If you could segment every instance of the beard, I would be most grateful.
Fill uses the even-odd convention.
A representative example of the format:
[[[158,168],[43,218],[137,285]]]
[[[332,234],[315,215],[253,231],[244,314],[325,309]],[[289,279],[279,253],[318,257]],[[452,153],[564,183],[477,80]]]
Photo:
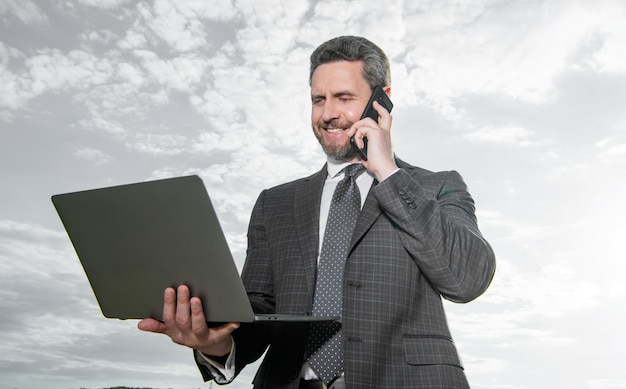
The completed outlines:
[[[326,142],[322,134],[324,126],[318,126],[316,131],[316,127],[312,125],[314,134],[316,137],[326,155],[331,158],[342,161],[347,161],[351,160],[360,153],[356,145],[348,139],[343,143],[332,143]],[[342,126],[338,126],[333,123],[332,126],[339,128],[348,128],[352,125]]]

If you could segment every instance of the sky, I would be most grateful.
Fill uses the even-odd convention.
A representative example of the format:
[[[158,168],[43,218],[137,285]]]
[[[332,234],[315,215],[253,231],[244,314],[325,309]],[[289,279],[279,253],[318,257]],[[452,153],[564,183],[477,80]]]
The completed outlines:
[[[429,170],[458,170],[476,202],[480,229],[496,251],[498,268],[490,289],[476,301],[466,304],[445,303],[449,323],[473,389],[626,389],[626,279],[626,225],[626,108],[626,3],[621,0],[494,0],[406,1],[154,0],[0,0],[0,388],[99,388],[119,385],[162,388],[205,388],[189,351],[163,336],[137,331],[136,322],[105,319],[49,197],[54,194],[191,174],[200,175],[210,193],[239,269],[245,260],[246,231],[251,209],[261,190],[318,171],[326,160],[310,129],[308,58],[315,46],[337,35],[363,35],[383,48],[391,59],[394,151],[401,159]],[[230,387],[248,389],[257,365],[250,365]]]

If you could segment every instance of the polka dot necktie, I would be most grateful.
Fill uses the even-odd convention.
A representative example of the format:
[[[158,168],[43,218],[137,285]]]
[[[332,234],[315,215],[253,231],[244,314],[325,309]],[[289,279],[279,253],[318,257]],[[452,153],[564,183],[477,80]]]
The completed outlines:
[[[355,180],[365,169],[361,163],[350,165],[343,169],[345,176],[342,181],[338,183],[332,198],[319,260],[313,307],[313,316],[340,316],[342,312],[342,287],[345,262],[361,204],[359,191]],[[337,322],[330,323],[311,323],[307,356],[309,363],[320,379],[327,384],[342,373],[344,368],[341,333],[341,323]]]

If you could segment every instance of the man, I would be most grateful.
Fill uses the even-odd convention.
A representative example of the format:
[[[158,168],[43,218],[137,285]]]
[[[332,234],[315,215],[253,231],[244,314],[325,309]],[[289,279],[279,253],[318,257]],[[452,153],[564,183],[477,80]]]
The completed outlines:
[[[327,164],[314,175],[264,191],[255,205],[249,227],[247,256],[242,278],[254,310],[260,313],[318,314],[328,308],[318,300],[330,290],[341,295],[330,308],[341,315],[341,325],[320,342],[314,325],[269,325],[229,323],[217,328],[207,328],[199,299],[190,297],[187,287],[165,290],[164,324],[147,318],[139,323],[139,329],[167,334],[175,342],[194,348],[196,359],[205,380],[215,379],[219,383],[228,383],[246,365],[267,352],[254,380],[254,388],[321,388],[325,387],[370,388],[469,388],[446,322],[441,297],[457,302],[468,302],[482,294],[491,282],[495,268],[494,254],[477,227],[473,202],[458,172],[434,173],[408,164],[394,157],[391,144],[391,115],[378,103],[373,104],[380,120],[359,120],[374,87],[380,85],[390,95],[389,63],[383,51],[365,38],[345,36],[325,42],[311,56],[312,129],[328,157]],[[342,192],[356,194],[358,218],[350,228],[336,227],[334,191],[348,186]],[[341,264],[328,271],[325,243],[347,230],[348,240]],[[348,165],[362,165],[367,171],[344,179],[343,168]],[[319,362],[318,348],[334,347],[338,344],[335,354]],[[363,160],[358,149],[364,146],[364,138],[368,139],[367,160]],[[356,147],[349,141],[354,135]],[[338,275],[339,281],[327,281]]]

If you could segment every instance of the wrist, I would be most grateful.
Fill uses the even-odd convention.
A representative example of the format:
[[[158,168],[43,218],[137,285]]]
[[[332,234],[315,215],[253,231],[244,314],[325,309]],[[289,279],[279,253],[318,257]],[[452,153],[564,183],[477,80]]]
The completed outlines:
[[[218,344],[214,344],[210,346],[206,347],[197,348],[196,350],[200,352],[208,358],[217,360],[222,358],[227,359],[232,350],[233,344],[232,337],[228,337],[225,341]]]
[[[382,182],[383,181],[393,174],[398,170],[399,170],[398,166],[394,163],[396,162],[394,160],[392,163],[387,165],[383,168],[378,170],[375,174],[376,178],[378,182]]]

